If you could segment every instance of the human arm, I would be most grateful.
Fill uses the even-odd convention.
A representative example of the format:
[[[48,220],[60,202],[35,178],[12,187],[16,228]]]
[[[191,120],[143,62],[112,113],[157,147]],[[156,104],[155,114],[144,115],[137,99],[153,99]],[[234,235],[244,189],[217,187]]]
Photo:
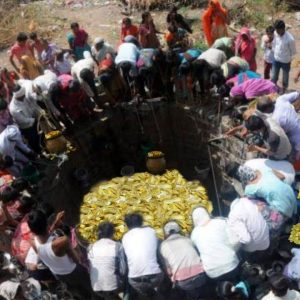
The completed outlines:
[[[248,147],[248,151],[251,152],[259,152],[268,156],[272,155],[273,153],[273,152],[266,148],[255,145],[251,145]]]
[[[117,266],[119,273],[122,277],[125,277],[127,273],[128,270],[127,265],[126,257],[123,246],[121,244],[117,247],[119,247],[117,255]]]
[[[25,115],[22,111],[12,112],[10,111],[11,114],[13,118],[17,125],[21,128],[28,128],[32,126],[34,124],[35,120],[33,117],[29,117]]]
[[[19,72],[20,74],[20,70],[17,66],[14,60],[14,55],[12,52],[9,57],[9,60],[11,64],[18,74]]]
[[[4,213],[6,217],[6,225],[11,225],[9,226],[17,227],[19,223],[20,222],[18,222],[12,218],[12,217],[9,212],[7,208],[7,205],[6,204],[2,204],[2,208]]]
[[[288,102],[293,103],[297,101],[298,100],[300,100],[300,93],[298,92],[290,92],[292,93],[285,94],[277,98],[276,102]],[[300,77],[300,73],[299,71],[299,75]]]
[[[79,257],[76,252],[71,246],[71,244],[69,239],[67,236],[63,236],[55,239],[52,243],[52,249],[55,255],[61,257],[65,255],[68,255],[75,263],[79,263],[80,260]]]
[[[49,229],[49,231],[50,233],[54,231],[57,227],[61,225],[63,218],[64,220],[65,215],[65,211],[61,211],[57,213],[55,219],[51,225]]]
[[[231,136],[240,131],[246,128],[245,127],[243,124],[232,128],[228,131],[223,134],[226,136]]]
[[[297,52],[296,49],[296,44],[294,38],[291,38],[289,42],[289,46],[291,54],[291,57],[295,56]]]
[[[281,173],[276,170],[272,169],[272,172],[282,181],[286,180],[285,179],[285,176]]]

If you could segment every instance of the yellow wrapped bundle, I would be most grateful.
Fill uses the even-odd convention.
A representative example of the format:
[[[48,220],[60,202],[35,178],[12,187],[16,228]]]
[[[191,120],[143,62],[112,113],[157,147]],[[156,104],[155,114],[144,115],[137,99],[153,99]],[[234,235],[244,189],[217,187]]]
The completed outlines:
[[[300,245],[300,223],[299,223],[295,225],[294,225],[291,230],[291,235],[290,233],[289,241],[294,243],[298,245]]]
[[[190,232],[192,228],[191,214],[193,209],[198,206],[204,206],[210,213],[212,210],[212,205],[207,196],[205,188],[201,185],[199,181],[187,181],[183,177],[177,170],[169,171],[162,175],[152,175],[148,173],[137,173],[129,177],[119,177],[99,184],[89,193],[85,196],[81,207],[79,231],[80,235],[86,240],[90,242],[96,241],[97,237],[97,229],[100,222],[109,221],[116,225],[116,239],[121,239],[126,230],[124,219],[125,214],[136,211],[140,212],[143,216],[146,225],[149,225],[155,229],[159,237],[163,237],[162,227],[167,221],[172,220],[178,221],[182,228],[184,233]]]

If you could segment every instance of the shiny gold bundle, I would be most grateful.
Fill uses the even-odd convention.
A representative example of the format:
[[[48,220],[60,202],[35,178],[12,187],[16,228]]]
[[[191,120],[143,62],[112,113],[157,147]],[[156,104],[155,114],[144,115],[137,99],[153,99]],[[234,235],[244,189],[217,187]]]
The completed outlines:
[[[148,152],[147,157],[150,158],[159,158],[164,156],[164,154],[160,151],[150,151],[152,152]]]
[[[115,238],[120,240],[127,229],[124,220],[124,216],[128,213],[136,211],[141,213],[144,218],[144,224],[152,227],[156,230],[158,237],[163,238],[163,233],[162,228],[167,221],[172,220],[176,220],[181,226],[184,233],[189,233],[192,228],[192,223],[191,214],[193,209],[198,206],[204,206],[210,213],[212,210],[212,205],[207,196],[205,188],[201,185],[199,181],[187,181],[183,177],[177,170],[171,170],[162,175],[152,175],[148,173],[137,173],[129,177],[119,177],[99,184],[89,193],[85,196],[81,207],[79,231],[81,237],[90,242],[96,241],[97,237],[97,229],[99,224],[104,221],[110,221],[116,225],[116,231]]]
[[[294,243],[298,245],[300,245],[300,223],[296,224],[292,227],[291,232],[289,239],[289,241]]]

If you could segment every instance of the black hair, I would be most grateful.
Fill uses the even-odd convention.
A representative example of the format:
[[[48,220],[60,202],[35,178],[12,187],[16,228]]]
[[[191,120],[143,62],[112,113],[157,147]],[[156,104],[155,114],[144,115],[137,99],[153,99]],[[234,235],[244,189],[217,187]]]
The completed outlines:
[[[19,191],[9,186],[8,185],[0,194],[0,199],[5,203],[7,203],[11,201],[15,200],[20,196]]]
[[[26,33],[22,32],[21,32],[19,33],[18,34],[16,40],[19,42],[23,42],[27,41],[28,37]]]
[[[142,13],[142,19],[141,24],[144,24],[146,20],[146,18],[150,16],[150,12],[148,11],[146,11]]]
[[[175,23],[173,21],[168,27],[168,31],[172,33],[175,33],[178,29]]]
[[[104,222],[100,224],[98,228],[98,237],[99,239],[104,238],[112,238],[112,235],[113,237],[115,231],[114,224],[113,224],[110,222]]]
[[[46,217],[47,219],[52,215],[55,213],[54,207],[50,204],[46,202],[41,202],[43,203],[40,203],[37,209],[43,213]]]
[[[36,38],[37,38],[37,33],[36,32],[32,32],[29,34],[29,38],[33,40]]]
[[[26,211],[26,212],[30,210],[36,203],[36,202],[35,198],[34,198],[30,196],[21,196],[19,200],[21,204],[22,210],[22,211]]]
[[[265,128],[266,126],[264,122],[260,117],[253,115],[246,120],[245,121],[245,127],[250,131],[255,131],[260,130]]]
[[[256,105],[257,110],[258,110],[264,113],[272,113],[274,110],[275,104],[266,96],[263,97],[259,98],[257,102],[257,107]]]
[[[93,77],[93,73],[90,69],[86,68],[85,68],[81,70],[79,76],[80,74],[80,77],[84,80],[88,82]]]
[[[274,26],[268,26],[266,29],[266,33],[268,34],[269,33],[274,33],[275,29]]]
[[[221,69],[217,69],[213,70],[213,71],[210,76],[210,82],[212,86],[217,85],[215,86],[219,87],[224,84],[225,84],[226,80]]]
[[[218,91],[218,95],[219,93],[221,97],[229,97],[231,88],[231,86],[227,84],[224,84],[220,86],[217,91]]]
[[[80,26],[79,25],[77,22],[72,22],[70,26],[71,29],[73,29]]]
[[[56,59],[59,60],[63,59],[64,55],[64,51],[60,51],[56,53]]]
[[[143,224],[143,216],[141,214],[137,213],[130,213],[125,215],[125,222],[128,228],[130,229],[138,227],[141,227]]]
[[[21,88],[22,87],[18,84],[15,84],[12,90],[14,94],[15,93],[18,92]]]
[[[236,179],[239,180],[238,171],[238,167],[239,169],[240,164],[236,163],[238,162],[232,161],[226,165],[225,168],[225,172],[228,176]]]
[[[277,275],[273,275],[269,280],[269,282],[271,289],[275,296],[280,297],[282,297],[286,295],[290,285],[289,279],[284,276],[280,274],[279,275],[275,274]]]
[[[26,180],[22,178],[18,178],[16,179],[12,182],[11,186],[20,192],[23,191],[29,187],[29,182]]]
[[[40,210],[34,210],[29,213],[27,222],[29,227],[33,234],[39,235],[43,235],[47,233],[47,218],[45,214]]]
[[[276,20],[274,24],[274,26],[275,30],[280,29],[285,29],[285,22],[282,20]]]
[[[80,82],[78,80],[74,79],[75,80],[71,80],[69,83],[69,84],[68,88],[70,92],[74,93],[79,91],[81,87]]]
[[[125,23],[129,23],[131,26],[132,22],[131,19],[129,17],[125,17],[127,18],[124,18],[122,22]]]
[[[185,62],[185,63],[180,64],[179,69],[179,74],[182,75],[187,75],[191,70],[191,66],[189,62]]]
[[[228,201],[234,201],[239,196],[233,185],[229,184],[228,182],[224,182],[221,187],[220,194],[221,198]]]
[[[233,283],[228,281],[223,281],[222,283],[221,281],[217,287],[218,296],[219,295],[222,299],[231,300],[242,300],[247,299],[246,297],[241,290],[242,289],[236,288],[235,288]]]

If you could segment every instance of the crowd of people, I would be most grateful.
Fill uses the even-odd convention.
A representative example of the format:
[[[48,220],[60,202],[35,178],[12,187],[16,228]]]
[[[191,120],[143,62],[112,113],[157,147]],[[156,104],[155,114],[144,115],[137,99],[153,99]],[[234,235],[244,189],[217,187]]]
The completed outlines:
[[[123,19],[119,42],[116,48],[100,37],[96,37],[90,46],[90,35],[76,23],[72,23],[67,38],[69,49],[64,49],[33,32],[29,33],[20,32],[9,52],[9,60],[14,70],[0,69],[0,250],[15,256],[32,277],[46,286],[51,282],[62,281],[80,299],[121,299],[127,297],[135,299],[255,299],[255,291],[261,284],[250,284],[242,275],[242,267],[245,262],[263,263],[270,256],[279,237],[284,233],[286,225],[298,221],[295,177],[300,168],[300,116],[293,104],[300,99],[299,91],[288,92],[291,62],[296,53],[295,38],[286,30],[284,21],[279,20],[267,27],[261,41],[261,48],[264,52],[264,68],[263,77],[258,73],[256,60],[257,46],[256,39],[247,27],[242,28],[237,36],[229,36],[227,27],[230,22],[228,11],[216,0],[211,0],[202,17],[203,31],[208,49],[193,48],[189,35],[194,31],[174,6],[167,15],[167,32],[159,32],[150,12],[143,12],[139,26],[134,25],[129,17]],[[213,88],[221,99],[229,99],[228,112],[240,105],[251,104],[242,116],[242,123],[223,134],[227,138],[238,134],[242,138],[255,136],[256,140],[249,144],[247,151],[258,154],[258,158],[247,160],[242,166],[233,163],[225,167],[229,176],[241,182],[244,191],[240,196],[231,185],[225,184],[220,189],[220,197],[230,213],[225,217],[213,217],[202,207],[196,208],[191,216],[194,226],[190,236],[184,236],[178,223],[171,219],[164,227],[164,240],[158,240],[155,230],[143,224],[143,216],[136,212],[124,216],[124,222],[128,230],[119,242],[114,239],[114,224],[107,222],[99,224],[97,241],[84,249],[77,243],[73,228],[64,223],[64,212],[55,213],[55,209],[49,203],[38,203],[35,187],[22,178],[24,167],[45,155],[45,132],[41,132],[39,126],[42,118],[62,132],[70,132],[83,123],[94,119],[108,105],[112,107],[135,98],[146,100],[158,96],[171,101],[176,98],[184,101],[190,97],[194,99],[200,94],[209,94]],[[300,299],[297,289],[300,284],[298,249],[294,248],[292,260],[286,265],[284,274],[275,270],[270,278],[268,293],[261,299],[268,300],[277,299],[296,300]],[[6,282],[0,284],[0,299],[15,299],[21,291],[20,285]],[[282,68],[282,86],[278,85],[279,73]],[[297,283],[292,290],[291,281]],[[298,82],[300,71],[294,81]]]

